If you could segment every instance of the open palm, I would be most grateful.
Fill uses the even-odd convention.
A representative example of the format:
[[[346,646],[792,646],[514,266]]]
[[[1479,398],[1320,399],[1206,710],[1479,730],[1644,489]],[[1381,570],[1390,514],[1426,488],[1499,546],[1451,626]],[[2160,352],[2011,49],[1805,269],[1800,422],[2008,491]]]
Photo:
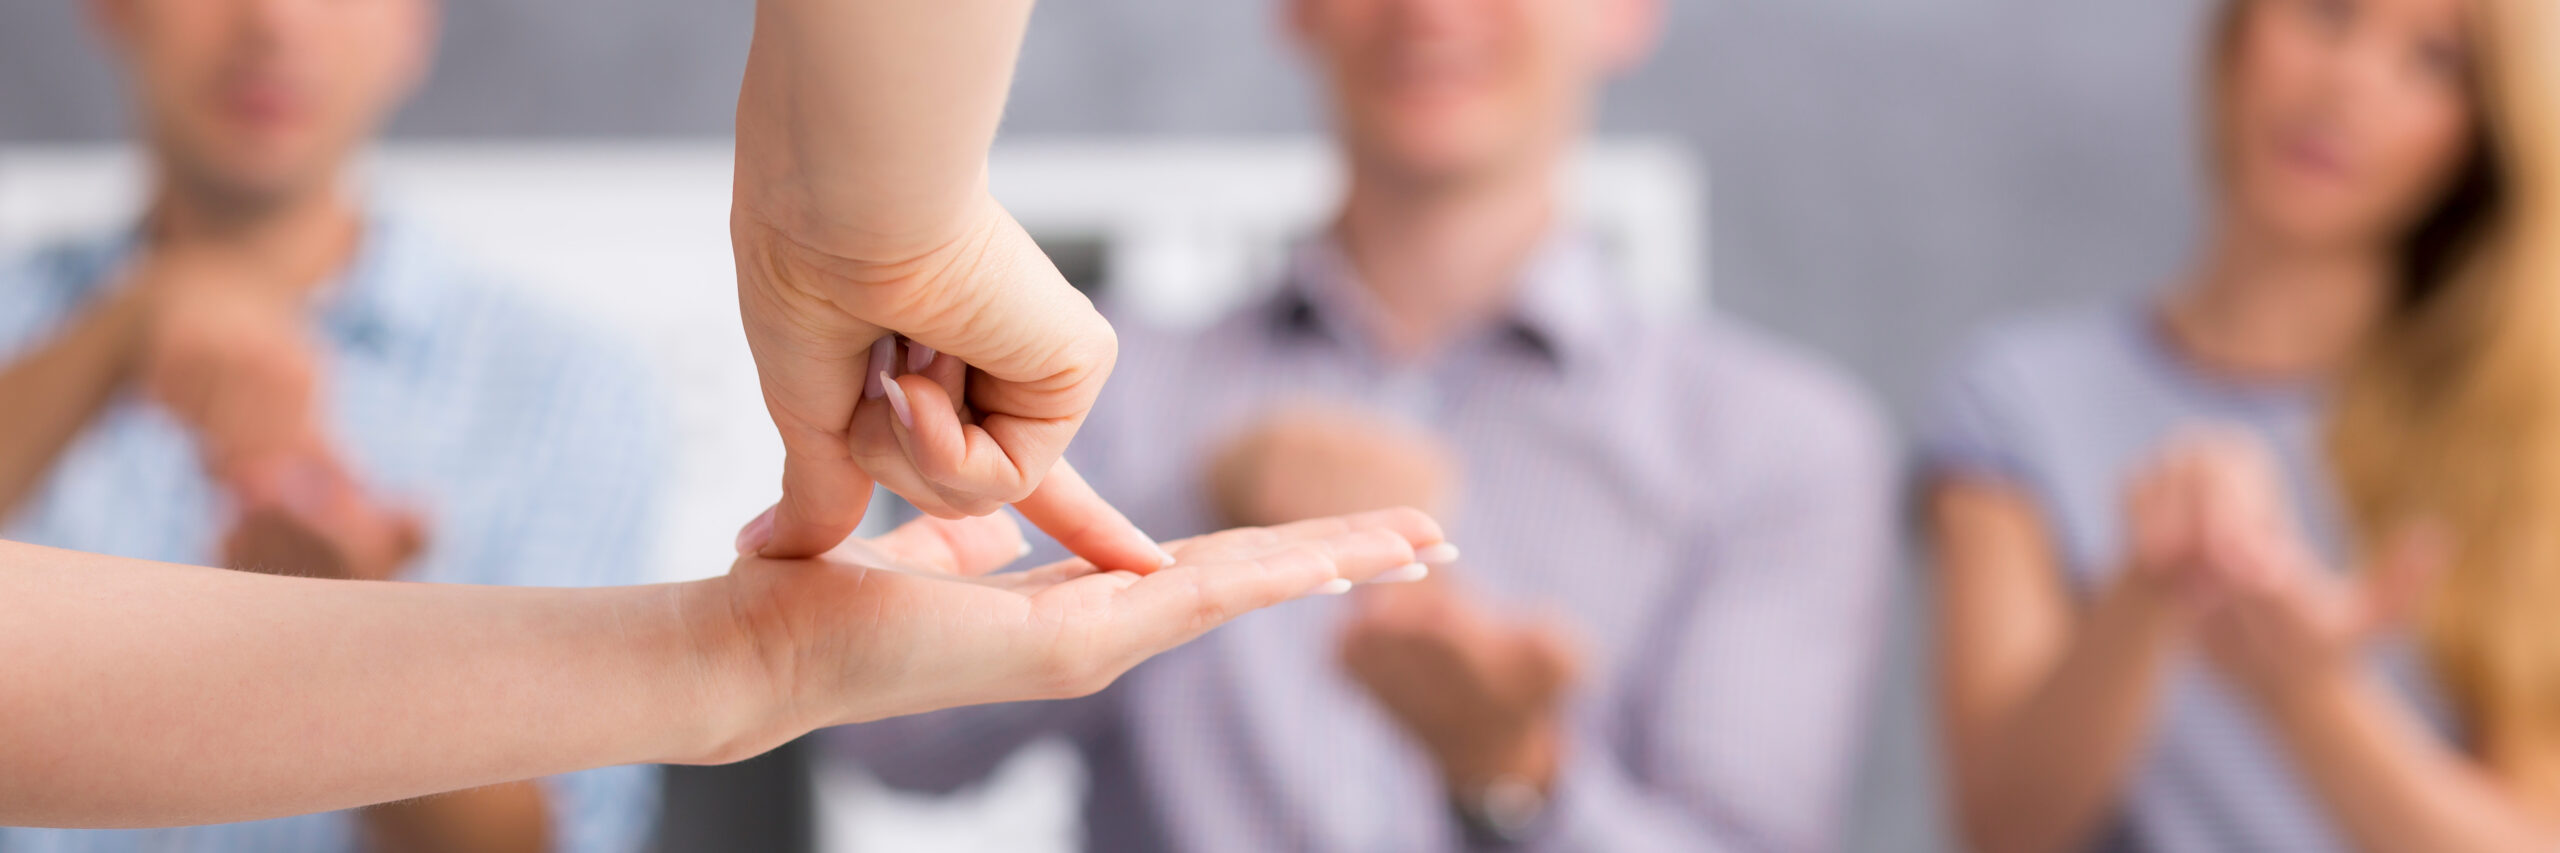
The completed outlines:
[[[1021,533],[1008,516],[919,520],[875,541],[854,540],[816,559],[789,561],[743,556],[732,570],[732,609],[760,652],[758,662],[790,693],[799,729],[864,721],[968,704],[1070,697],[1097,691],[1143,659],[1172,648],[1246,612],[1312,594],[1333,591],[1415,563],[1416,550],[1442,542],[1438,525],[1416,510],[1396,509],[1266,528],[1238,529],[1173,543],[1177,564],[1148,575],[1101,571],[1079,558],[1012,573],[991,573],[1022,555]]]

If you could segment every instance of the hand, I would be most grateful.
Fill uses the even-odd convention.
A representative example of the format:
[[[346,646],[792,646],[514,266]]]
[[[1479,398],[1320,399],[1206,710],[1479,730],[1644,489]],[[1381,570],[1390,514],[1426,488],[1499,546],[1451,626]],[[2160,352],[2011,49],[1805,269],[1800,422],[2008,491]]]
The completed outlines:
[[[1550,791],[1561,762],[1564,702],[1580,671],[1582,656],[1567,630],[1550,622],[1505,622],[1468,601],[1444,579],[1365,590],[1339,644],[1344,666],[1431,753],[1452,791],[1472,791],[1503,778],[1514,778]]]
[[[2165,450],[2136,477],[2127,502],[2127,528],[2131,551],[2127,580],[2164,593],[2155,599],[2172,602],[2181,618],[2190,620],[2210,607],[2226,587],[2215,552],[2217,542],[2235,536],[2270,539],[2299,539],[2276,464],[2256,438],[2226,430],[2195,430],[2173,439]]]
[[[2208,657],[2227,675],[2263,696],[2283,692],[2287,686],[2351,667],[2371,641],[2405,625],[2432,578],[2449,559],[2442,534],[2424,525],[2402,530],[2379,561],[2352,578],[2326,567],[2305,540],[2284,495],[2278,467],[2263,443],[2245,437],[2222,434],[2190,438],[2174,448],[2151,497],[2157,517],[2176,520],[2153,528],[2156,541],[2136,549],[2178,554],[2168,570],[2179,572]]]
[[[851,540],[817,559],[789,561],[743,556],[724,580],[726,594],[703,610],[752,651],[746,663],[787,698],[785,718],[757,728],[777,738],[814,728],[972,704],[1069,697],[1096,692],[1143,659],[1183,643],[1245,612],[1314,593],[1333,592],[1414,563],[1416,551],[1441,542],[1438,525],[1415,510],[1392,510],[1263,529],[1234,530],[1172,544],[1178,563],[1148,575],[1101,571],[1083,560],[1070,560],[1018,573],[988,574],[1026,553],[1019,531],[1006,516],[918,520],[874,541]]]
[[[141,344],[140,381],[145,395],[161,405],[196,437],[206,470],[221,480],[252,460],[310,453],[325,444],[318,433],[319,348],[306,329],[301,300],[241,264],[210,250],[156,250],[135,273],[132,285],[147,299],[149,318]]]
[[[1456,454],[1430,433],[1352,410],[1302,409],[1278,413],[1232,441],[1216,455],[1210,469],[1208,494],[1222,517],[1232,524],[1264,525],[1393,506],[1416,506],[1438,515],[1446,512],[1458,478]]]
[[[245,466],[227,488],[239,506],[239,515],[224,543],[225,564],[231,568],[275,574],[357,580],[391,580],[424,549],[424,525],[414,513],[377,504],[333,459],[295,457],[266,459]]]

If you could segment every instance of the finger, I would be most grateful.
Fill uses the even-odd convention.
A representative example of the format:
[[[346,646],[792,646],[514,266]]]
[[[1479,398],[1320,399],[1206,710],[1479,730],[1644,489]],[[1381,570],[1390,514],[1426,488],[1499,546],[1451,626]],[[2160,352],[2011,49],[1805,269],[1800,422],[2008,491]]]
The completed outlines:
[[[1235,563],[1178,566],[1135,580],[1117,594],[1110,616],[1115,630],[1106,649],[1116,659],[1133,663],[1192,639],[1243,614],[1308,595],[1336,577],[1336,563],[1314,547],[1294,547]],[[1093,583],[1115,575],[1098,575],[1065,585]]]
[[[1105,571],[1125,571],[1145,575],[1175,563],[1175,558],[1099,495],[1069,464],[1061,460],[1029,497],[1015,505],[1024,518],[1056,540],[1063,547]]]
[[[740,307],[763,395],[786,452],[781,498],[768,521],[751,523],[738,542],[748,552],[774,558],[803,558],[822,553],[839,543],[857,527],[870,499],[872,480],[853,460],[848,438],[865,379],[861,371],[880,332],[784,281],[776,286],[755,286],[752,265],[741,259]]]
[[[951,399],[956,415],[965,423],[971,419],[966,407],[969,367],[958,359],[936,353],[922,368],[909,371],[924,376],[940,386]],[[917,350],[930,353],[931,349],[915,343]]]
[[[741,539],[742,550],[775,559],[798,559],[823,553],[845,540],[857,528],[867,510],[872,491],[872,481],[837,444],[834,452],[794,450],[786,443],[782,497],[773,509],[761,545],[748,536]]]
[[[1009,515],[1001,513],[962,519],[920,518],[868,542],[869,547],[904,563],[947,573],[969,576],[981,575],[1009,565],[1027,554],[1030,549],[1018,526]],[[847,540],[846,545],[861,544],[861,540]],[[830,556],[845,550],[839,546]]]
[[[981,464],[972,460],[972,455],[1003,457],[1003,449],[994,445],[991,438],[972,434],[974,427],[960,418],[961,411],[941,384],[923,375],[881,379],[893,417],[886,424],[900,450],[918,474],[937,491],[937,498],[958,505],[971,514],[983,514],[1028,492],[1018,472],[1008,464]]]

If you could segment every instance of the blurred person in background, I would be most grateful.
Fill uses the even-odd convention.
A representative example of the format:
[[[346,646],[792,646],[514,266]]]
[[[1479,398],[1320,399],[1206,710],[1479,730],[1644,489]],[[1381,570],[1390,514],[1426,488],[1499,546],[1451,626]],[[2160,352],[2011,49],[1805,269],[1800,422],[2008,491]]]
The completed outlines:
[[[964,710],[836,730],[836,749],[899,787],[949,791],[982,778],[1028,740],[1064,734],[1092,768],[1084,825],[1091,850],[1805,850],[1835,843],[1894,554],[1891,452],[1869,401],[1830,370],[1733,323],[1653,316],[1632,300],[1594,243],[1561,214],[1557,184],[1603,79],[1638,62],[1651,46],[1661,10],[1654,0],[1292,0],[1285,9],[1297,40],[1326,76],[1351,187],[1330,229],[1302,246],[1276,294],[1199,334],[1168,336],[1125,327],[1120,372],[1070,457],[1143,526],[1169,535],[1409,503],[1438,512],[1469,545],[1419,583],[1363,590],[1338,604],[1261,615],[1150,663],[1095,698]],[[1308,637],[1338,638],[1331,655]]]
[[[0,283],[0,343],[11,354],[0,380],[0,497],[10,540],[128,557],[318,577],[543,586],[640,583],[662,426],[640,374],[626,355],[518,301],[504,282],[476,273],[390,213],[368,207],[349,182],[350,161],[426,73],[439,15],[433,0],[97,0],[90,11],[124,72],[153,180],[142,219],[127,229],[46,248],[11,266]],[[636,850],[652,822],[655,771],[627,766],[332,814],[203,828],[133,831],[0,830],[0,851],[159,850]]]
[[[2560,848],[2560,522],[2560,7],[2546,0],[2232,0],[2220,18],[2208,73],[2212,223],[2188,279],[2161,297],[2028,319],[1990,335],[1957,374],[1931,441],[1930,518],[1943,589],[1940,618],[1945,739],[1963,830],[1977,850],[2548,850]]]

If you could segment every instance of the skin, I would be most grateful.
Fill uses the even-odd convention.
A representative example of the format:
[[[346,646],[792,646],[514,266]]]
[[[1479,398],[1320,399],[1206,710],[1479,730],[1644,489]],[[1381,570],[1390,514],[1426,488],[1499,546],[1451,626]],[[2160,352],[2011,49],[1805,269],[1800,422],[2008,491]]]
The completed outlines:
[[[2092,599],[2077,602],[2064,588],[2052,532],[2031,496],[2009,483],[1954,477],[1931,483],[1929,519],[1944,584],[1939,606],[1942,714],[1963,832],[1978,850],[2058,851],[2084,845],[2108,819],[2151,735],[2163,676],[2175,666],[2216,665],[2258,705],[2337,824],[2364,849],[2549,849],[2555,841],[2543,807],[2522,802],[2471,759],[2443,743],[2361,661],[2374,634],[2403,627],[2410,568],[2385,564],[2354,586],[2309,561],[2263,449],[2224,435],[2176,442],[2128,484],[2126,567]],[[2447,188],[2474,138],[2475,107],[2466,84],[2468,5],[2462,0],[2258,0],[2245,9],[2221,89],[2217,223],[2194,278],[2164,305],[2161,322],[2180,353],[2197,368],[2244,381],[2315,381],[2338,370],[2384,309],[2399,240]]]
[[[0,774],[0,824],[101,827],[217,823],[344,808],[622,763],[720,763],[748,757],[813,729],[966,704],[1089,695],[1138,662],[1244,613],[1404,566],[1441,535],[1427,516],[1407,510],[1224,533],[1174,544],[1179,563],[1147,576],[1100,571],[1080,560],[990,577],[1022,552],[1008,517],[928,521],[806,561],[742,557],[727,576],[683,584],[591,590],[351,582],[218,571],[0,543],[0,594],[19,604],[0,633],[0,766],[25,771]]]
[[[771,557],[807,556],[831,548],[859,524],[876,482],[935,516],[984,515],[1010,503],[1069,550],[1117,570],[1147,572],[1167,563],[1165,553],[1058,461],[1117,359],[1116,337],[1088,300],[1070,285],[987,190],[985,166],[1030,2],[1005,0],[956,8],[884,3],[881,10],[815,3],[761,5],[740,102],[732,239],[737,255],[741,306],[766,398],[786,450],[782,500],[741,532],[740,544]],[[925,357],[901,346],[874,347],[894,333],[934,351]],[[922,55],[947,57],[930,76],[913,76]]]
[[[686,584],[598,589],[548,589],[353,582],[209,570],[0,543],[0,599],[13,603],[0,637],[0,824],[49,826],[150,826],[238,821],[377,803],[623,763],[737,761],[815,728],[962,705],[1092,693],[1134,664],[1251,610],[1412,568],[1417,549],[1446,544],[1436,523],[1416,510],[1388,511],[1218,534],[1172,545],[1173,562],[1144,575],[1074,560],[1014,575],[986,575],[1021,554],[1019,534],[1002,518],[919,521],[875,543],[832,543],[814,558],[742,557],[725,576]],[[953,162],[980,161],[1029,4],[770,0],[762,5],[740,114],[740,221],[795,223],[840,252],[878,235],[937,232],[985,189]],[[1058,294],[986,266],[987,277],[927,277],[847,298],[884,327],[960,355],[988,377],[995,403],[1062,399],[1069,419],[1096,362],[1060,355],[1106,351],[1108,331],[1056,312]],[[835,327],[783,310],[758,310],[746,331],[760,354],[815,351],[808,335]],[[920,402],[930,378],[900,379]]]
[[[1605,78],[1639,61],[1651,46],[1660,9],[1651,0],[1294,0],[1287,6],[1288,25],[1303,53],[1322,74],[1351,181],[1335,232],[1381,312],[1369,340],[1390,359],[1423,359],[1508,306],[1520,266],[1551,226],[1557,169],[1586,126],[1592,99]],[[1367,591],[1338,642],[1343,665],[1433,756],[1453,794],[1464,796],[1501,777],[1550,787],[1566,747],[1561,709],[1583,656],[1561,625],[1499,612],[1445,580],[1409,589]],[[1231,520],[1275,521],[1400,504],[1442,506],[1458,488],[1455,455],[1436,438],[1353,411],[1283,411],[1233,438],[1209,474],[1208,490]]]
[[[1373,338],[1392,358],[1424,357],[1461,331],[1482,323],[1508,303],[1514,274],[1552,224],[1556,175],[1566,153],[1582,137],[1599,84],[1644,58],[1658,33],[1660,6],[1652,0],[1291,0],[1287,22],[1303,54],[1321,72],[1351,183],[1334,228],[1362,282],[1383,310]]]

